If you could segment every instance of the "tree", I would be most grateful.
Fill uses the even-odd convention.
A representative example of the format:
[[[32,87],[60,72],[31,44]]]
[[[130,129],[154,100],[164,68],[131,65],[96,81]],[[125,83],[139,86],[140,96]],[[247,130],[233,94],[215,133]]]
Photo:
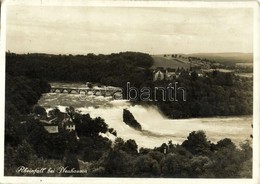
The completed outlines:
[[[212,176],[208,173],[207,172],[207,165],[210,164],[211,164],[211,160],[206,156],[196,156],[192,158],[190,162],[191,163],[189,177],[196,178],[206,177],[210,177]]]
[[[252,178],[252,158],[248,160],[246,160],[246,161],[242,163],[241,168],[239,173],[239,177],[244,178]]]
[[[236,148],[235,144],[230,140],[232,139],[226,138],[223,139],[217,142],[216,147],[218,149],[228,148],[228,149],[232,150],[236,149]]]
[[[192,71],[194,72],[191,72],[191,78],[194,82],[195,81],[198,79],[198,75],[196,71]]]
[[[42,117],[46,117],[47,115],[45,108],[42,107],[38,105],[36,105],[35,107],[34,105],[33,112],[33,113]]]
[[[253,151],[251,145],[253,144],[248,140],[246,140],[246,141],[240,144],[242,154],[242,158],[245,160],[250,160],[252,157]]]
[[[26,166],[24,167],[28,166],[29,161],[30,161],[33,154],[33,150],[29,143],[27,141],[23,141],[22,144],[18,145],[15,157],[15,164],[18,166]]]
[[[93,120],[94,128],[94,132],[98,133],[102,132],[100,133],[106,133],[108,130],[108,126],[105,122],[104,119],[103,119],[99,117],[98,117]]]
[[[148,154],[151,158],[155,160],[159,163],[161,162],[164,157],[164,154],[160,152],[155,150],[152,150],[148,152]]]
[[[27,140],[32,146],[35,151],[36,155],[39,157],[47,158],[49,154],[48,149],[48,141],[47,139],[48,133],[44,128],[43,126],[39,125],[38,125],[31,131],[27,138]]]
[[[126,141],[124,145],[123,150],[127,152],[128,153],[133,154],[137,154],[138,145],[136,144],[135,140],[131,139],[130,139]]]
[[[165,158],[162,160],[161,167],[162,176],[165,177],[172,177],[183,178],[187,178],[189,175],[189,169],[190,167],[189,158],[185,157],[185,156],[173,153],[168,153]]]
[[[142,155],[138,157],[137,158],[135,162],[134,169],[134,176],[141,177],[156,177],[160,176],[160,166],[158,162],[150,156],[148,155]]]
[[[122,150],[124,146],[125,143],[123,139],[119,137],[117,137],[114,142],[114,150]]]
[[[18,163],[16,163],[16,149],[14,147],[7,145],[6,147],[5,145],[4,160],[4,175],[7,176],[11,176],[16,174],[15,171],[17,169]]]
[[[133,171],[133,164],[131,156],[124,151],[120,150],[110,150],[108,154],[101,160],[101,167],[102,165],[105,169],[105,176],[116,177],[128,177],[132,175]]]
[[[117,131],[115,130],[116,129],[110,128],[108,129],[109,133],[114,134],[112,135],[117,136]]]
[[[54,118],[60,116],[61,112],[56,106],[55,108],[49,111],[48,114],[51,118]]]
[[[68,170],[73,170],[71,169],[77,170],[81,169],[79,168],[79,164],[76,154],[68,153],[65,159],[64,167]],[[79,174],[67,174],[65,173],[62,175],[67,176],[71,176],[69,175],[76,176],[81,175]]]
[[[208,173],[212,173],[213,175],[213,177],[220,178],[237,178],[239,177],[239,173],[241,166],[241,159],[238,150],[230,150],[229,148],[223,147],[223,148],[217,151],[211,156],[211,160],[210,164],[207,165],[206,169]]]
[[[190,152],[195,155],[207,155],[210,151],[210,143],[207,139],[204,131],[194,131],[190,133],[186,140],[182,143],[182,146]]]
[[[71,106],[67,107],[66,106],[66,111],[68,115],[69,115],[72,120],[74,119],[75,111],[75,109]]]

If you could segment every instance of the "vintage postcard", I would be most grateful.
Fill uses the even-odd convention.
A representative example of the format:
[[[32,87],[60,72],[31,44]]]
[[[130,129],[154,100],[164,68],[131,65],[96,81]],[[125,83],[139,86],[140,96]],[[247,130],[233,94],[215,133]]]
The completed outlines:
[[[259,18],[259,4],[255,1],[246,2],[146,1],[56,1],[8,0],[1,3],[1,71],[2,77],[1,90],[1,147],[1,183],[69,183],[73,182],[112,183],[132,182],[143,183],[220,183],[259,183],[259,83]]]

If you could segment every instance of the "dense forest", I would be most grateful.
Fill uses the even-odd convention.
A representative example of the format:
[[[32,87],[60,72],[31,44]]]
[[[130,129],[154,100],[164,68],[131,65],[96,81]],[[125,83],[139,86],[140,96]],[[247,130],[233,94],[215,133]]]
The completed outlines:
[[[208,117],[213,116],[242,115],[251,115],[253,104],[253,82],[252,78],[245,78],[237,76],[233,73],[223,73],[216,70],[202,77],[197,75],[196,71],[182,70],[179,78],[169,81],[162,80],[153,82],[153,72],[150,68],[153,64],[153,60],[151,56],[143,53],[129,52],[107,55],[96,55],[92,54],[84,55],[59,55],[37,54],[22,54],[6,53],[6,69],[7,73],[13,76],[23,76],[34,79],[37,78],[43,79],[49,82],[53,81],[72,82],[92,82],[121,87],[123,90],[123,97],[126,98],[127,94],[127,82],[130,82],[131,86],[140,90],[144,87],[152,89],[156,87],[162,87],[167,88],[170,83],[178,82],[178,86],[185,87],[187,101],[183,101],[180,93],[178,91],[178,101],[166,101],[158,96],[158,100],[150,102],[158,106],[165,115],[170,118]]]
[[[124,140],[117,136],[117,132],[106,124],[102,118],[92,119],[89,114],[79,114],[71,107],[67,109],[67,113],[63,113],[56,109],[48,112],[49,117],[56,118],[59,126],[59,132],[55,134],[48,133],[38,117],[48,116],[45,109],[35,105],[43,93],[49,92],[50,86],[47,82],[55,81],[72,82],[84,82],[88,81],[121,87],[125,90],[126,82],[131,82],[131,86],[138,88],[144,87],[167,86],[170,81],[152,81],[153,77],[150,68],[153,62],[152,58],[147,54],[127,52],[118,54],[104,55],[89,54],[85,56],[34,54],[27,54],[19,55],[7,52],[6,59],[6,91],[5,114],[5,175],[10,176],[16,175],[31,176],[62,176],[137,177],[158,177],[227,178],[252,177],[252,149],[249,142],[243,143],[238,147],[229,138],[224,138],[216,143],[209,142],[204,131],[191,132],[182,144],[174,144],[170,141],[152,149],[140,148],[133,139]],[[209,73],[204,77],[199,77],[196,72],[183,71],[179,78],[172,81],[177,82],[187,90],[187,101],[184,102],[180,100],[176,102],[162,101],[159,96],[158,101],[150,102],[158,106],[168,117],[177,118],[224,115],[235,115],[252,114],[252,79],[241,78],[230,73],[223,73],[216,71]],[[77,174],[51,173],[25,174],[16,172],[19,165],[30,168],[41,167],[55,168],[60,166],[89,171],[86,173]],[[69,115],[77,128],[71,132],[61,128],[62,118],[65,114]],[[125,121],[139,125],[129,111],[125,116]],[[112,133],[116,138],[114,142],[102,135]],[[177,99],[181,99],[180,93]],[[138,127],[138,131],[143,131]]]
[[[173,81],[173,83],[178,82],[178,86],[184,87],[187,101],[183,101],[183,95],[182,91],[177,91],[177,97],[176,95],[177,102],[167,101],[163,101],[161,96],[158,97],[158,101],[154,103],[160,108],[160,109],[164,114],[170,118],[180,118],[201,117],[220,116],[224,116],[251,115],[253,112],[253,82],[252,78],[242,78],[237,76],[233,73],[223,73],[216,70],[207,74],[207,76],[201,77],[194,71],[190,76],[188,72],[182,72],[181,76]],[[167,81],[156,81],[153,86],[162,86],[166,88],[170,82]]]
[[[153,63],[152,57],[147,54],[131,52],[124,52],[124,53],[105,55],[99,55],[89,54],[85,56],[81,55],[71,56],[73,55],[58,55],[36,54],[26,54],[20,55],[12,53],[6,53],[6,71],[11,75],[18,76],[22,75],[31,78],[39,78],[44,79],[50,82],[52,81],[75,82],[82,82],[84,83],[89,82],[100,83],[106,85],[111,85],[121,87],[125,87],[127,82],[131,82],[134,86],[139,87],[144,81],[152,80],[152,74],[149,68]]]
[[[12,76],[7,73],[6,76],[5,104],[5,144],[16,145],[20,143],[21,141],[18,134],[21,134],[20,123],[22,116],[25,116],[32,111],[33,105],[35,105],[43,93],[49,92],[51,86],[46,82],[40,79],[32,79],[22,76]]]
[[[241,144],[239,149],[230,139],[225,138],[215,143],[209,142],[204,131],[191,132],[182,144],[174,144],[170,141],[152,149],[142,148],[139,149],[135,141],[131,139],[125,141],[121,138],[117,137],[114,142],[103,136],[100,133],[115,132],[110,129],[103,119],[99,118],[92,119],[88,114],[79,114],[72,110],[67,113],[73,114],[73,120],[76,125],[75,133],[60,129],[59,134],[49,134],[40,123],[32,119],[27,119],[27,122],[19,125],[20,132],[17,136],[21,142],[16,146],[7,145],[5,152],[5,175],[42,176],[63,176],[94,177],[163,177],[186,178],[237,178],[241,177],[250,178],[252,175],[252,149],[249,142]],[[37,174],[16,172],[16,169],[20,166],[31,168],[40,167],[54,168],[57,171],[53,173],[35,173]],[[70,173],[65,174],[59,172],[59,166],[63,166],[68,169],[87,170],[87,173]],[[52,116],[64,116],[57,108],[48,113]],[[43,110],[41,114],[47,114]]]

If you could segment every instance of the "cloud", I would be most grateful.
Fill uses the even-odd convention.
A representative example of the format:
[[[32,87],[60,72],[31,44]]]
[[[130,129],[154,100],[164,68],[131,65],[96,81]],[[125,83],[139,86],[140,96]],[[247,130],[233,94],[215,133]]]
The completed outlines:
[[[115,7],[70,7],[48,6],[9,6],[7,10],[7,50],[20,53],[32,52],[61,53],[69,54],[105,53],[118,52],[130,50],[134,51],[147,52],[152,54],[163,53],[183,53],[206,52],[252,52],[253,48],[253,13],[252,9],[240,8],[231,8],[227,9],[213,8],[143,8],[133,7],[129,8]]]

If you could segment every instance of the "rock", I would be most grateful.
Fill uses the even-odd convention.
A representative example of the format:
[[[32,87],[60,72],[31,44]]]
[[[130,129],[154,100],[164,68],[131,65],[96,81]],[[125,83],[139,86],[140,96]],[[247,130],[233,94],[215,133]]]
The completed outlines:
[[[142,131],[142,129],[141,125],[137,122],[132,114],[129,110],[125,109],[123,111],[123,121],[129,126],[139,131]]]

